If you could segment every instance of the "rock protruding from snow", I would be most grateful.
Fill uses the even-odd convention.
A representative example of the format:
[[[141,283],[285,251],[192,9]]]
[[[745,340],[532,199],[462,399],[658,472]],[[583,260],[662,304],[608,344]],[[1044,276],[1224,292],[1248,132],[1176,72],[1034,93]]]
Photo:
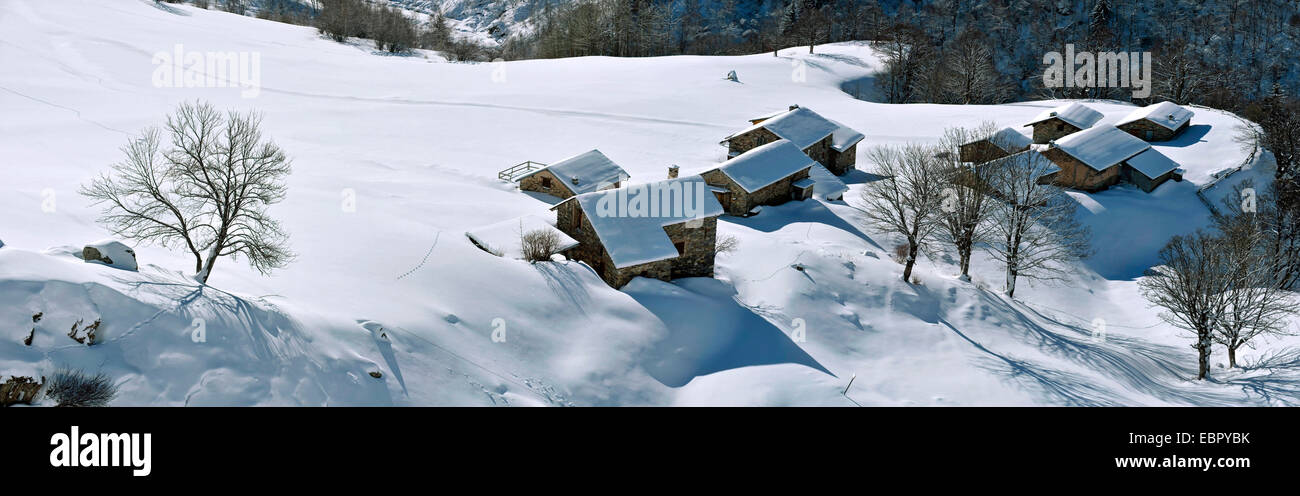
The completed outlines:
[[[133,249],[116,240],[107,239],[94,242],[85,246],[82,251],[82,259],[89,263],[99,263],[123,270],[138,271],[138,266],[135,253]]]

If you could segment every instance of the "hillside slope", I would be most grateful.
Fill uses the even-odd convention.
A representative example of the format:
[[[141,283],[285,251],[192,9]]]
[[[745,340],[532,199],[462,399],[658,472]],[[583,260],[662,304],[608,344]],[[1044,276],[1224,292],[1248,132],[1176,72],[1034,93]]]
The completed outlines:
[[[1067,284],[1024,286],[1022,303],[998,295],[1001,274],[988,260],[977,260],[974,284],[952,279],[953,265],[943,255],[920,264],[920,287],[897,281],[901,268],[887,256],[894,240],[865,228],[856,197],[868,175],[852,173],[844,202],[806,201],[770,208],[750,219],[723,218],[718,231],[740,240],[736,252],[719,255],[716,279],[636,280],[621,291],[610,289],[579,262],[530,264],[494,257],[472,246],[464,231],[527,214],[550,215],[549,204],[496,179],[497,171],[526,160],[549,162],[597,147],[641,182],[662,178],[671,164],[694,171],[726,157],[718,141],[752,117],[798,103],[865,133],[864,146],[932,140],[947,126],[970,126],[986,120],[1017,127],[1054,101],[995,106],[885,105],[856,100],[840,90],[841,82],[869,77],[880,65],[867,46],[851,43],[740,57],[588,58],[452,65],[419,56],[391,57],[322,39],[315,30],[182,6],[170,12],[136,0],[8,3],[0,5],[0,74],[0,212],[0,374],[33,375],[65,365],[105,371],[124,384],[116,404],[467,405],[932,405],[1291,404],[1300,402],[1290,341],[1266,343],[1244,357],[1252,371],[1216,371],[1216,381],[1195,384],[1189,340],[1157,319],[1137,294],[1134,280],[1169,236],[1205,225],[1208,212],[1195,195],[1196,185],[1245,160],[1231,140],[1237,117],[1201,108],[1186,138],[1159,147],[1188,170],[1188,182],[1165,184],[1151,196],[1129,188],[1076,197],[1086,208],[1100,255],[1082,263]],[[266,278],[231,259],[220,261],[207,289],[176,273],[190,266],[182,253],[139,245],[139,274],[91,264],[46,248],[83,243],[108,236],[76,188],[120,158],[119,148],[141,129],[158,125],[177,103],[197,98],[224,108],[264,111],[264,130],[295,159],[288,200],[272,209],[291,234],[298,262]],[[246,52],[260,56],[260,86],[247,99],[238,87],[156,87],[154,55],[176,51]],[[103,318],[105,343],[87,349],[61,336],[76,319]],[[1111,123],[1132,108],[1122,103],[1091,102]],[[21,344],[35,312],[47,312],[31,348]],[[1106,342],[1089,340],[1096,317],[1111,322]],[[189,338],[196,317],[207,325],[206,344]]]

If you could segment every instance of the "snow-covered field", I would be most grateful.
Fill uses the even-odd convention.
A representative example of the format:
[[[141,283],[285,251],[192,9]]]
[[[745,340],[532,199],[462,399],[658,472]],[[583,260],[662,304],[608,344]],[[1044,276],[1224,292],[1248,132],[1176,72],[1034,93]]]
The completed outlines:
[[[973,283],[956,280],[953,261],[942,255],[918,265],[919,286],[901,283],[890,237],[865,228],[857,196],[868,174],[851,173],[844,201],[795,201],[749,218],[722,217],[718,232],[740,240],[736,252],[718,255],[715,279],[636,280],[621,290],[611,289],[584,265],[572,262],[530,264],[484,253],[466,238],[465,231],[530,214],[546,217],[550,204],[496,178],[497,171],[527,160],[549,163],[596,147],[631,173],[633,183],[663,179],[670,164],[697,171],[726,157],[718,141],[757,116],[797,103],[866,134],[861,146],[935,140],[947,126],[973,126],[984,120],[1018,128],[1054,100],[990,106],[886,105],[852,99],[839,86],[871,75],[880,64],[865,45],[849,43],[738,57],[590,58],[452,65],[431,54],[400,57],[376,55],[363,44],[334,44],[310,29],[177,5],[171,12],[144,0],[16,1],[0,3],[0,300],[0,375],[41,375],[64,365],[106,372],[123,384],[116,405],[1213,405],[1300,404],[1296,340],[1264,342],[1244,355],[1245,371],[1214,368],[1214,380],[1197,383],[1191,339],[1160,321],[1138,293],[1135,282],[1169,236],[1207,226],[1208,211],[1194,192],[1217,172],[1241,165],[1246,155],[1232,140],[1238,117],[1197,107],[1192,128],[1175,141],[1155,146],[1186,169],[1186,182],[1165,184],[1149,195],[1129,187],[1073,196],[1084,206],[1098,255],[1081,263],[1068,283],[1022,285],[1015,302],[1000,295],[1001,273],[992,261],[976,259]],[[85,263],[67,253],[108,235],[77,188],[121,158],[119,148],[145,127],[159,125],[176,104],[197,99],[228,109],[264,111],[263,129],[295,160],[287,200],[271,209],[291,234],[298,261],[266,278],[237,261],[220,259],[207,288],[184,275],[193,264],[182,252],[138,244],[139,273]],[[260,92],[244,99],[239,88],[157,87],[154,54],[174,52],[178,44],[184,52],[250,52],[260,56]],[[101,343],[87,349],[64,336],[74,321],[102,318]],[[1086,102],[1113,124],[1133,107],[1116,102]],[[22,345],[35,312],[45,312],[31,347]],[[1092,340],[1094,319],[1106,321],[1107,340]],[[1252,163],[1248,173],[1265,177],[1268,163]],[[201,325],[207,342],[190,339]]]

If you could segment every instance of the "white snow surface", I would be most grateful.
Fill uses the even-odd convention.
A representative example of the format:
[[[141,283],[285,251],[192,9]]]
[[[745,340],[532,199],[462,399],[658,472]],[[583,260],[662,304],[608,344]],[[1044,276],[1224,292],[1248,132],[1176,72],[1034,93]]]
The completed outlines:
[[[629,179],[628,173],[622,168],[598,150],[593,149],[589,151],[564,159],[541,169],[520,175],[521,178],[535,174],[541,170],[548,170],[558,178],[571,191],[575,194],[588,193]],[[574,178],[578,179],[575,184]]]
[[[1099,121],[1103,118],[1103,114],[1089,107],[1079,103],[1073,102],[1057,107],[1045,110],[1038,114],[1030,121],[1025,125],[1030,125],[1050,119],[1054,118],[1058,118],[1083,130],[1085,130]]]
[[[1150,148],[1148,143],[1121,130],[1112,125],[1102,125],[1070,134],[1054,141],[1055,145],[1068,154],[1094,169],[1100,171],[1110,168]]]
[[[466,236],[482,247],[492,251],[501,253],[501,256],[516,259],[523,259],[522,244],[522,235],[537,230],[544,230],[555,234],[559,241],[558,250],[563,251],[577,246],[578,242],[554,226],[554,215],[544,217],[543,214],[530,214],[507,220],[467,231]]]
[[[782,139],[751,149],[719,165],[718,170],[734,181],[746,191],[752,193],[814,165],[816,162],[790,141]]]
[[[1095,194],[1073,193],[1098,255],[1069,266],[1069,280],[1052,284],[1021,281],[1015,301],[1001,294],[1002,270],[981,252],[968,282],[956,278],[955,257],[940,244],[916,266],[917,286],[900,281],[901,267],[887,255],[898,239],[867,227],[858,199],[872,164],[838,178],[849,188],[842,201],[811,200],[766,207],[754,218],[720,217],[718,234],[737,238],[735,250],[717,255],[716,277],[661,281],[640,279],[614,291],[580,262],[530,263],[486,254],[463,238],[464,231],[543,210],[551,199],[525,194],[495,177],[504,164],[598,147],[620,161],[633,177],[662,178],[667,163],[698,170],[726,158],[718,141],[754,113],[797,101],[867,136],[871,144],[935,143],[947,126],[1016,125],[1067,101],[1034,101],[997,105],[889,105],[856,100],[840,90],[841,83],[871,77],[882,65],[865,43],[844,43],[734,57],[582,58],[483,64],[445,64],[437,55],[380,56],[367,46],[329,42],[312,29],[173,4],[180,16],[138,0],[0,1],[0,162],[5,178],[0,184],[0,324],[15,334],[30,329],[32,313],[45,312],[29,348],[13,333],[0,340],[0,375],[47,375],[60,366],[102,371],[122,385],[116,405],[1300,405],[1295,338],[1263,340],[1239,357],[1248,368],[1226,370],[1223,348],[1214,347],[1212,381],[1197,382],[1190,337],[1160,320],[1135,285],[1168,237],[1208,226],[1208,211],[1195,192],[1225,170],[1243,166],[1232,178],[1268,178],[1268,155],[1249,160],[1231,139],[1242,121],[1229,113],[1197,107],[1197,122],[1175,139],[1152,146],[1186,168],[1186,181],[1166,183],[1150,195],[1124,185]],[[264,111],[263,130],[295,160],[286,200],[269,209],[290,234],[297,261],[265,277],[238,260],[220,259],[207,286],[192,281],[193,259],[181,251],[132,241],[142,264],[136,273],[83,262],[58,247],[110,236],[77,188],[121,158],[119,148],[145,127],[160,125],[176,104],[198,98],[224,109]],[[186,51],[259,53],[261,92],[249,99],[231,87],[154,86],[152,56],[179,45]],[[102,318],[103,343],[87,348],[64,335],[73,321]],[[1135,109],[1124,102],[1086,101],[1112,123]],[[788,75],[793,60],[807,62],[807,81],[795,82]],[[1092,339],[1092,321],[1107,322],[1106,340]],[[340,194],[355,193],[355,209],[341,208]],[[744,85],[718,78],[734,68]]]
[[[1168,101],[1158,103],[1138,108],[1115,123],[1117,126],[1145,119],[1172,130],[1176,130],[1189,121],[1194,116],[1194,112],[1189,109]]]

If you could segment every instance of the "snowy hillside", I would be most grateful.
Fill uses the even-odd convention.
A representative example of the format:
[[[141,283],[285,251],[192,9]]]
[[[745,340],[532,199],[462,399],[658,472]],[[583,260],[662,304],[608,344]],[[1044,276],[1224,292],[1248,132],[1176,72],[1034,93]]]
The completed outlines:
[[[638,280],[613,290],[581,262],[531,263],[488,255],[468,240],[465,232],[529,214],[552,218],[548,203],[496,178],[498,171],[528,160],[548,163],[596,148],[630,172],[632,184],[663,179],[670,165],[698,171],[727,157],[718,140],[749,125],[746,119],[798,104],[865,134],[862,145],[934,141],[948,126],[974,126],[985,120],[1017,128],[1057,100],[991,106],[889,105],[856,100],[839,89],[844,82],[871,77],[880,63],[865,44],[847,43],[738,57],[584,58],[455,65],[422,56],[385,56],[322,38],[315,30],[181,5],[165,11],[144,0],[17,1],[0,3],[0,241],[0,375],[39,375],[67,365],[107,373],[123,385],[115,405],[1184,405],[1300,404],[1296,340],[1264,342],[1238,359],[1256,367],[1238,371],[1214,368],[1214,380],[1197,383],[1190,339],[1160,321],[1138,293],[1135,281],[1170,236],[1207,226],[1209,213],[1195,189],[1247,157],[1232,140],[1238,117],[1199,107],[1187,133],[1155,148],[1184,166],[1187,181],[1167,183],[1149,195],[1130,187],[1076,195],[1098,250],[1066,284],[1022,286],[1013,302],[999,293],[1002,274],[987,258],[974,261],[974,282],[958,281],[954,261],[942,255],[918,264],[916,287],[898,281],[901,268],[889,255],[896,240],[865,228],[858,197],[868,174],[850,173],[845,201],[794,201],[749,218],[721,217],[718,233],[739,239],[736,251],[718,255],[715,279]],[[289,233],[298,261],[266,277],[238,261],[222,260],[205,288],[185,275],[194,262],[181,251],[136,244],[139,273],[84,262],[70,253],[109,235],[77,188],[122,158],[119,149],[146,127],[160,125],[177,104],[199,98],[223,109],[264,111],[263,130],[294,159],[286,201],[271,208]],[[157,53],[256,53],[260,61],[257,89],[155,86]],[[102,319],[102,342],[90,348],[64,336],[76,320]],[[1129,104],[1084,101],[1113,123],[1133,109]],[[37,312],[44,313],[31,347],[22,343]],[[1092,340],[1093,320],[1107,321],[1107,340]],[[192,339],[198,325],[207,333],[204,343]],[[1263,160],[1243,174],[1268,170]]]

